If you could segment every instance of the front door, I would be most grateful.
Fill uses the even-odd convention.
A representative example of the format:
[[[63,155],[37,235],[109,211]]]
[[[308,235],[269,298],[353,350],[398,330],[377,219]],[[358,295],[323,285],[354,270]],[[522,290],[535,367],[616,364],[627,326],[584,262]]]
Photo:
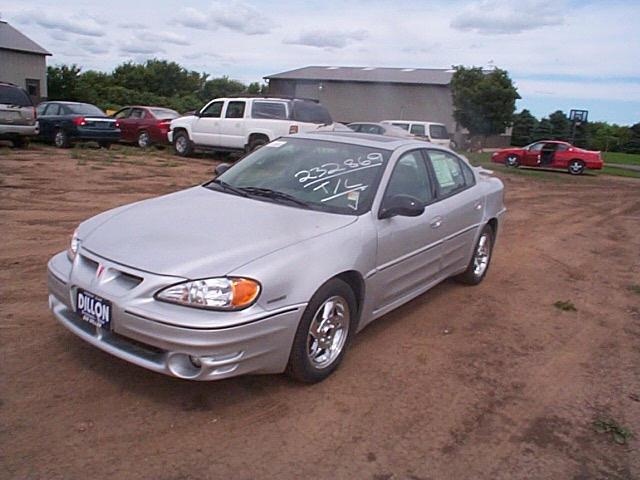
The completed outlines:
[[[220,119],[224,103],[224,101],[215,101],[206,106],[200,113],[199,116],[192,125],[192,138],[193,142],[199,145],[214,146],[219,145]]]
[[[526,166],[539,166],[541,155],[541,151],[544,145],[544,142],[537,142],[524,151],[523,157],[521,160],[521,165]]]
[[[434,197],[434,189],[427,170],[426,158],[421,149],[404,153],[396,163],[386,188],[383,201],[396,195],[410,195],[427,207],[422,215],[415,217],[397,216],[377,220],[378,248],[376,262],[376,273],[372,279],[377,302],[374,308],[374,315],[382,314],[400,304],[412,295],[424,291],[439,280],[442,243],[439,230],[440,220],[444,214],[438,204],[432,204]]]

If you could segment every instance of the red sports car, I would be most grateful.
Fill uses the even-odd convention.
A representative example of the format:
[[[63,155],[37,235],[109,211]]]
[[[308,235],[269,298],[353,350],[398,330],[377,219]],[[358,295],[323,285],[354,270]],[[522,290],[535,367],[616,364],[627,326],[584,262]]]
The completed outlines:
[[[582,174],[585,169],[602,169],[604,163],[599,151],[584,150],[562,141],[539,141],[524,147],[503,149],[492,154],[492,162],[502,163],[509,167],[525,166],[530,167],[550,168],[567,169],[571,174],[576,175]]]
[[[137,143],[140,147],[145,148],[155,144],[169,144],[167,136],[171,120],[180,116],[178,112],[167,108],[142,106],[129,106],[121,109],[114,114],[121,131],[121,141],[131,143]]]

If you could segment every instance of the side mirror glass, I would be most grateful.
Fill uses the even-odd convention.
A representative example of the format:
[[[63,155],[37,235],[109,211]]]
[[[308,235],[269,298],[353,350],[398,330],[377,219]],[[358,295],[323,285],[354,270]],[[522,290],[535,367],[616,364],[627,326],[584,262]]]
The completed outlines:
[[[215,167],[214,171],[217,177],[221,175],[228,170],[231,166],[230,164],[226,163],[220,163]]]
[[[409,195],[396,195],[384,200],[379,215],[379,219],[390,218],[394,216],[402,216],[415,217],[420,216],[424,212],[425,208],[419,200]]]

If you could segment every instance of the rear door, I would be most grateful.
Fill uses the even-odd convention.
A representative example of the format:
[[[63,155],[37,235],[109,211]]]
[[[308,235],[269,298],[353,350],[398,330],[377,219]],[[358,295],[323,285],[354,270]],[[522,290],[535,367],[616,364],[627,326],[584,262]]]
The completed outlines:
[[[209,103],[205,108],[201,110],[198,116],[192,125],[192,139],[196,144],[208,146],[213,146],[220,145],[220,120],[224,104],[223,99]]]
[[[53,139],[55,129],[57,125],[60,112],[60,105],[56,103],[49,103],[46,104],[42,114],[38,117],[39,127],[39,136],[44,139],[51,140]]]
[[[433,149],[428,149],[428,154],[432,175],[437,188],[437,204],[440,208],[441,214],[438,220],[438,233],[444,241],[442,252],[442,272],[444,276],[449,276],[465,269],[470,260],[478,228],[482,221],[484,208],[483,197],[471,168],[461,159],[455,155],[445,151]]]
[[[246,141],[245,136],[245,126],[244,119],[247,108],[247,102],[242,100],[227,100],[222,119],[221,117],[220,122],[219,133],[220,145],[227,148],[244,149]]]

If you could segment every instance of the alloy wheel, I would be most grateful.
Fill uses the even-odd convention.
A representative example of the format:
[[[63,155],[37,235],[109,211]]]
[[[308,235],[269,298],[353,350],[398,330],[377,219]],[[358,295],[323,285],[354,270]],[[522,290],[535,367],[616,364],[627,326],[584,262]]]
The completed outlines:
[[[348,334],[350,319],[349,305],[345,299],[339,296],[332,296],[324,301],[317,310],[310,325],[307,340],[307,356],[312,366],[317,369],[323,369],[331,365],[340,355],[345,345]]]
[[[476,250],[474,257],[474,263],[473,272],[476,277],[481,277],[486,271],[489,264],[490,257],[491,253],[491,236],[487,233],[483,233],[480,238],[477,245]]]

